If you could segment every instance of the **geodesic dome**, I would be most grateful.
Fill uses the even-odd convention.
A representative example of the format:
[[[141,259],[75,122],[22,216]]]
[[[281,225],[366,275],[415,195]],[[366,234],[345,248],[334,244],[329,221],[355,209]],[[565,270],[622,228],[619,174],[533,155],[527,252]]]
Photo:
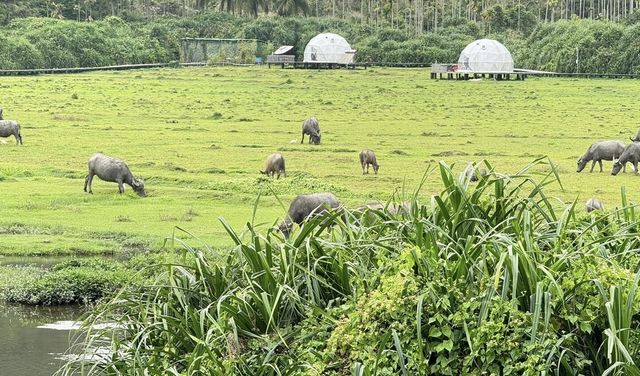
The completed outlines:
[[[349,60],[353,60],[353,52],[350,45],[344,38],[339,35],[331,33],[321,33],[310,40],[306,46],[304,52],[304,63],[349,63]]]
[[[458,71],[464,71],[490,73],[512,73],[514,68],[513,60],[511,55],[504,45],[495,40],[487,39],[480,39],[468,44],[461,53],[458,62]]]

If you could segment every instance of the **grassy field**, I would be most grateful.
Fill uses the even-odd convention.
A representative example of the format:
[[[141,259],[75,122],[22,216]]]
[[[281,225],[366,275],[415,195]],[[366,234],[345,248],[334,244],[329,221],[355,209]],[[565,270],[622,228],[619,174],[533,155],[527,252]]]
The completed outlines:
[[[395,192],[415,190],[427,168],[443,159],[461,171],[468,161],[488,160],[500,173],[513,173],[537,157],[547,155],[558,167],[564,191],[557,185],[547,192],[565,201],[579,199],[580,207],[589,196],[601,197],[608,210],[620,205],[620,186],[626,186],[630,201],[638,202],[638,191],[631,188],[640,181],[633,173],[610,176],[611,162],[605,162],[605,173],[575,173],[576,160],[593,141],[605,139],[628,140],[638,129],[639,112],[634,106],[638,83],[630,80],[529,79],[523,82],[497,82],[490,80],[467,82],[430,80],[427,69],[383,69],[322,71],[269,69],[261,68],[189,68],[27,77],[0,77],[5,118],[21,121],[25,146],[16,146],[13,138],[0,139],[0,193],[0,218],[1,254],[62,254],[118,252],[159,247],[178,225],[215,247],[232,244],[218,220],[221,215],[237,229],[252,218],[255,201],[260,197],[254,222],[271,225],[284,216],[289,200],[299,193],[332,190],[347,206],[388,199]],[[125,195],[117,195],[117,185],[94,179],[93,196],[82,192],[87,159],[98,151],[126,160],[134,174],[145,179],[148,197],[139,199],[128,186]],[[270,181],[259,174],[267,154],[280,150],[286,158],[288,178]],[[302,119],[312,115],[318,116],[323,136],[320,146],[299,145]],[[379,175],[362,176],[357,153],[365,147],[375,150],[381,167]],[[420,194],[423,201],[442,189],[439,177],[428,178]]]

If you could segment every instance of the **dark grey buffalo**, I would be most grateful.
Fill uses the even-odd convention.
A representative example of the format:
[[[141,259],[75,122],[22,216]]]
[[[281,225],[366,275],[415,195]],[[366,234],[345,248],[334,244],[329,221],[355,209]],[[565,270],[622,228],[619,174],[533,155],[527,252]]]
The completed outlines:
[[[589,212],[596,210],[604,210],[604,206],[600,199],[594,198],[590,198],[586,203],[586,211]]]
[[[298,195],[291,203],[286,217],[279,227],[286,239],[288,239],[293,227],[293,223],[302,224],[309,218],[326,213],[329,210],[338,208],[340,205],[338,200],[332,193],[326,192],[320,193]]]
[[[577,162],[577,172],[581,172],[589,161],[592,161],[590,172],[592,173],[596,162],[598,162],[601,172],[603,171],[602,166],[602,160],[614,160],[622,155],[625,145],[620,141],[601,141],[592,144],[585,153]]]
[[[611,174],[616,176],[622,168],[629,162],[632,163],[634,171],[638,174],[638,162],[640,159],[640,143],[634,142],[625,147],[620,157],[614,162]]]
[[[88,174],[85,179],[84,192],[93,193],[91,187],[93,178],[96,174],[101,180],[118,183],[120,193],[124,193],[124,184],[130,185],[138,195],[142,197],[146,196],[143,181],[134,177],[126,164],[121,160],[98,153],[92,156],[88,162]]]
[[[13,135],[15,137],[17,144],[23,145],[21,133],[21,128],[18,122],[14,120],[0,120],[0,137],[9,137]]]
[[[320,132],[319,123],[315,117],[311,117],[304,120],[302,127],[302,137],[301,144],[304,143],[304,138],[305,134],[309,135],[309,143],[314,144],[320,144],[321,136]]]
[[[373,165],[374,173],[377,175],[379,169],[379,165],[377,161],[375,153],[369,149],[365,149],[360,152],[359,157],[363,172],[365,175],[365,165],[366,167],[366,174],[370,173],[369,172],[369,165]]]
[[[284,177],[286,177],[285,163],[284,157],[279,153],[275,153],[270,155],[269,155],[266,161],[265,170],[260,172],[268,176],[272,177],[277,174],[277,178],[279,179],[281,174],[284,174]]]

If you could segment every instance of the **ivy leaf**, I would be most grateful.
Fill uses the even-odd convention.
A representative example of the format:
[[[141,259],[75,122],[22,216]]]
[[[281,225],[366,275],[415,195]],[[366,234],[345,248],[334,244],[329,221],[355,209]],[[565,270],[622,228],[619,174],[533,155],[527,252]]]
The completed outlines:
[[[580,329],[586,333],[591,333],[592,331],[592,327],[590,323],[588,322],[581,322],[579,325]]]
[[[449,339],[435,346],[436,353],[437,352],[441,352],[444,350],[446,350],[450,352],[453,348],[453,341]]]

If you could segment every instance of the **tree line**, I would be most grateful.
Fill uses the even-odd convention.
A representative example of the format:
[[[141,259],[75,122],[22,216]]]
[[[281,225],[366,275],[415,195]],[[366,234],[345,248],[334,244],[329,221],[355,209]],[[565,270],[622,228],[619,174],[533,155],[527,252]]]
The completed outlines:
[[[470,21],[479,22],[485,33],[508,28],[526,34],[531,32],[536,24],[560,20],[579,19],[633,22],[637,19],[637,0],[347,0],[8,0],[0,4],[0,23],[7,24],[13,19],[28,17],[43,17],[81,21],[93,21],[115,16],[130,21],[160,16],[170,16],[189,17],[213,11],[254,18],[267,15],[329,17],[366,25],[399,29],[411,34],[422,34],[428,32],[436,32],[450,24]]]
[[[487,37],[499,40],[512,52],[516,67],[561,72],[640,74],[640,23],[572,19],[544,23],[535,23],[527,33],[516,31],[513,26],[517,19],[504,13],[500,21],[488,25],[464,19],[446,19],[437,30],[416,34],[386,25],[377,26],[334,17],[242,17],[215,10],[186,17],[168,15],[147,19],[127,20],[113,15],[91,22],[42,17],[17,18],[0,29],[0,69],[64,68],[126,64],[168,62],[180,59],[180,39],[186,37],[204,37],[257,39],[265,42],[264,57],[280,45],[295,45],[299,60],[308,41],[318,33],[330,31],[343,35],[357,51],[356,58],[358,62],[381,63],[413,63],[456,62],[461,50],[475,39]]]

